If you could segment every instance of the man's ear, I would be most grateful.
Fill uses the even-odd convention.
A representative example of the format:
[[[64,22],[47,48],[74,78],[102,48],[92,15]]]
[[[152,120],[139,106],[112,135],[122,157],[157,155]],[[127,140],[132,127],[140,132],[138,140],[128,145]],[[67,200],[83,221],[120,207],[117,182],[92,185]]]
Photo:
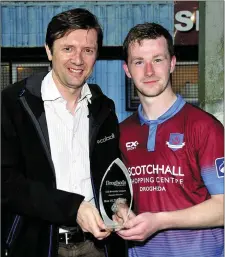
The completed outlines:
[[[131,75],[129,71],[128,67],[126,63],[124,63],[123,66],[123,68],[127,76],[127,77],[131,78]]]
[[[51,51],[48,46],[48,45],[45,44],[45,47],[48,58],[49,61],[52,61],[52,55]]]
[[[172,56],[171,61],[170,73],[172,73],[174,71],[176,63],[176,56]]]

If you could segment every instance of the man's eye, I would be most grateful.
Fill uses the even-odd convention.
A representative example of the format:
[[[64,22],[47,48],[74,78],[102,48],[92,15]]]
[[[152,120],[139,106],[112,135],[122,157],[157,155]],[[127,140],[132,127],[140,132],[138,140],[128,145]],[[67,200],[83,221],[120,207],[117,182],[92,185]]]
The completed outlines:
[[[158,63],[162,61],[162,59],[158,58],[153,61],[157,63]]]
[[[92,49],[87,48],[86,50],[85,48],[85,52],[91,54],[94,52]]]
[[[70,47],[66,47],[62,49],[67,52],[71,52],[72,48]]]
[[[142,61],[137,61],[136,60],[135,65],[140,65],[144,62]]]

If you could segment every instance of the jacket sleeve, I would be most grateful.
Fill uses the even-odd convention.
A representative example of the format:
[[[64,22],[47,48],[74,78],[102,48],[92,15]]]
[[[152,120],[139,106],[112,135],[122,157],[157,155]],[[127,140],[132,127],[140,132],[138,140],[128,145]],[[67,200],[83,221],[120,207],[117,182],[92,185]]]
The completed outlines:
[[[77,212],[80,205],[84,198],[83,196],[55,189],[55,188],[47,185],[44,182],[29,178],[25,175],[26,166],[24,161],[23,152],[21,148],[20,140],[12,120],[6,109],[3,100],[2,103],[2,116],[1,141],[2,139],[1,148],[1,158],[2,165],[1,169],[2,181],[2,206],[11,212],[30,218],[37,218],[57,225],[74,226],[78,223],[76,223]]]

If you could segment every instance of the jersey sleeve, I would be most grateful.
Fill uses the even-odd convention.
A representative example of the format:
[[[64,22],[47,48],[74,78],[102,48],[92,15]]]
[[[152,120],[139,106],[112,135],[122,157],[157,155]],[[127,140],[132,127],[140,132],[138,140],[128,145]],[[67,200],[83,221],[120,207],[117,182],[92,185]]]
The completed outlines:
[[[201,132],[200,139],[200,145],[198,153],[199,162],[201,173],[204,183],[208,190],[211,195],[219,194],[223,194],[224,190],[224,130],[223,126],[219,121],[215,120],[210,126],[205,126]]]

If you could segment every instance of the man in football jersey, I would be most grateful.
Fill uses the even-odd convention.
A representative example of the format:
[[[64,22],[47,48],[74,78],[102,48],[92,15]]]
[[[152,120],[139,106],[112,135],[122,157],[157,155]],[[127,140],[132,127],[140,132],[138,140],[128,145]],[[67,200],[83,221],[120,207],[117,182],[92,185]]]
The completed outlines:
[[[223,256],[224,241],[223,236],[223,230],[224,218],[223,214],[224,140],[224,130],[222,124],[212,116],[204,111],[187,103],[181,96],[173,92],[170,77],[175,67],[176,59],[174,55],[172,38],[168,31],[160,25],[153,23],[144,23],[133,27],[129,32],[123,44],[124,58],[125,62],[123,67],[127,76],[133,80],[140,100],[138,111],[122,122],[120,127],[121,133],[120,146],[123,156],[123,161],[127,167],[132,180],[134,195],[134,212],[131,212],[128,219],[124,225],[126,229],[117,232],[124,240],[130,240],[129,257],[140,256],[157,257],[161,256],[184,257],[198,256],[202,257]]]

